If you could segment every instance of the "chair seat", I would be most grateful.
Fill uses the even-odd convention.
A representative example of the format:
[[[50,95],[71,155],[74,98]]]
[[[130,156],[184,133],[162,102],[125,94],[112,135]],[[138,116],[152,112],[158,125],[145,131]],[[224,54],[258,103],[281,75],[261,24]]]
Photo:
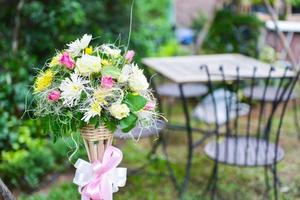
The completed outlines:
[[[277,93],[278,88],[269,86],[270,87],[267,87],[265,96],[264,96],[264,92],[265,88],[260,86],[257,86],[253,87],[252,100],[262,101],[264,97],[266,103],[267,102],[273,102],[276,100],[275,97],[280,97],[280,93],[281,95],[283,91],[282,89],[279,89],[278,94]],[[249,87],[244,89],[244,95],[249,98],[251,97],[251,87]],[[298,96],[294,91],[291,95],[290,99],[294,99]],[[282,100],[286,100],[288,96],[288,92],[285,92],[284,96]]]
[[[275,144],[269,143],[262,139],[257,139],[253,137],[248,138],[243,136],[244,137],[233,137],[221,138],[219,142],[219,152],[217,157],[216,152],[217,152],[216,147],[216,140],[210,142],[206,145],[204,150],[206,155],[212,159],[217,161],[221,163],[240,166],[263,166],[270,165],[274,164],[275,154]],[[277,152],[276,163],[283,159],[284,155],[283,149],[278,145]]]
[[[118,128],[114,134],[114,137],[120,139],[135,139],[149,137],[154,135],[158,135],[161,130],[166,126],[166,122],[162,120],[157,120],[156,125],[146,129],[147,128],[142,128],[139,126],[133,128],[130,132],[126,133],[123,132],[119,129]]]
[[[193,116],[197,119],[204,122],[208,124],[213,124],[222,125],[231,120],[235,119],[236,117],[240,117],[249,114],[249,105],[242,103],[238,102],[238,98],[236,94],[227,90],[219,89],[208,95],[201,101],[203,102],[198,103],[193,112]],[[216,104],[214,105],[214,100]]]
[[[227,117],[227,115],[225,106],[221,107],[224,108],[221,113],[220,110],[222,110],[217,108],[219,112],[215,113],[213,105],[214,104],[203,104],[199,103],[196,107],[193,113],[193,115],[196,119],[204,122],[208,124],[216,124],[220,126],[224,124],[229,121],[233,120],[237,117],[246,116],[249,112],[249,107],[247,104],[241,103],[238,104],[238,112],[234,109],[230,109],[228,115]]]
[[[196,83],[189,83],[183,85],[183,92],[185,97],[190,98],[202,96],[207,93],[208,90],[206,86],[202,84]],[[157,87],[157,91],[160,96],[164,96],[180,98],[180,92],[179,85],[175,83],[165,83],[167,84],[163,84]]]

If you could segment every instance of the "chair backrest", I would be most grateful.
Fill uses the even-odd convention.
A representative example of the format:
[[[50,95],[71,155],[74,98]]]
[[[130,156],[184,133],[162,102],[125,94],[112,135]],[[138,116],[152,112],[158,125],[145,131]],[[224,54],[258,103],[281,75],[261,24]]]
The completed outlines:
[[[205,149],[207,154],[222,163],[244,166],[256,166],[271,165],[283,158],[283,151],[278,145],[284,114],[289,100],[297,79],[298,79],[299,73],[294,76],[290,76],[290,68],[283,69],[281,78],[272,76],[275,69],[271,67],[267,75],[263,78],[257,76],[257,67],[253,68],[252,75],[246,78],[239,75],[242,68],[236,67],[236,75],[228,77],[221,66],[218,73],[222,77],[222,81],[214,82],[211,78],[212,73],[207,66],[202,66],[203,73],[207,73],[208,79],[208,86],[210,93],[211,103],[213,108],[209,115],[214,115],[215,122],[213,126],[215,139],[213,143]],[[222,119],[224,123],[219,123],[220,117],[225,111],[226,120]],[[220,95],[221,91],[225,94]],[[222,96],[223,100],[219,101]]]

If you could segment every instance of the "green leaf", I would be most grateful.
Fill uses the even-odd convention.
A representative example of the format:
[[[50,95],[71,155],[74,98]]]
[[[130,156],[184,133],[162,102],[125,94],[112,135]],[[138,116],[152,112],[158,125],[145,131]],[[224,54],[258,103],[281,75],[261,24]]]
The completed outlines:
[[[116,130],[117,126],[117,120],[111,117],[110,116],[109,118],[107,114],[103,114],[105,115],[102,115],[101,120],[107,129],[108,129],[112,132],[114,132]]]
[[[147,102],[147,101],[148,100],[143,97],[139,95],[129,94],[125,97],[125,102],[129,108],[132,112],[138,111],[142,109],[143,109]]]
[[[105,76],[110,76],[115,79],[119,77],[121,73],[121,70],[119,68],[112,66],[107,66],[103,68],[102,71],[102,75]]]
[[[121,120],[120,121],[120,128],[121,128],[123,132],[128,132],[135,127],[138,117],[135,114],[131,113],[130,114],[128,117],[124,118]]]

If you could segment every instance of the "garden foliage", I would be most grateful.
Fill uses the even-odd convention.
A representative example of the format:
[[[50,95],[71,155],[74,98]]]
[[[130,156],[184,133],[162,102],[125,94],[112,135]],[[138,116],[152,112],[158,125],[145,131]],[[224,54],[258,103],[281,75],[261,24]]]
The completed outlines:
[[[260,33],[260,28],[262,28],[263,23],[255,16],[253,15],[237,14],[229,10],[224,9],[217,12],[214,20],[208,35],[205,40],[203,47],[206,53],[241,53],[250,56],[255,57],[257,54],[257,46],[258,40]]]

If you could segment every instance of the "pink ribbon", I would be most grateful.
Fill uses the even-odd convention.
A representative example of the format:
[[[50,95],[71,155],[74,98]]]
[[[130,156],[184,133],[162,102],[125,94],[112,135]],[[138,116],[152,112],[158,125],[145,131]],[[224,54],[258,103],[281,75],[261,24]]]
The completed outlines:
[[[109,172],[114,169],[119,165],[121,161],[123,156],[122,152],[118,148],[111,146],[109,146],[106,150],[103,157],[103,162],[97,161],[91,164],[95,175],[93,179],[86,185],[82,188],[81,193],[81,199],[84,200],[112,200],[113,196],[113,184],[111,179],[109,176],[108,172]]]

